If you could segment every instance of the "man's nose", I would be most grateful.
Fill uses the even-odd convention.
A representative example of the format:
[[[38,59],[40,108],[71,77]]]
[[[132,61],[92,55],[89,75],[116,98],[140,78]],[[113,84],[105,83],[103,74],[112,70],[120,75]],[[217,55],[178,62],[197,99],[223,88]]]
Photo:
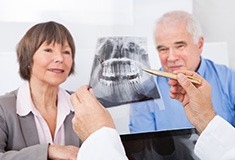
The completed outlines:
[[[170,48],[169,51],[168,56],[168,60],[171,61],[175,61],[177,59],[177,55],[176,51],[172,48]]]

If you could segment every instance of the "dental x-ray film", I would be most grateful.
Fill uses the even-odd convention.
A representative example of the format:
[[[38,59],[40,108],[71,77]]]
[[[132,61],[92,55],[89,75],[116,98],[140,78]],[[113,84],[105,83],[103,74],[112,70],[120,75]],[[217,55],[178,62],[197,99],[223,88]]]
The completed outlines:
[[[147,42],[146,38],[140,37],[104,37],[98,39],[92,68],[91,73],[89,85],[93,88],[94,93],[97,98],[106,108],[134,102],[145,101],[145,100],[156,99],[161,98],[157,88],[153,77],[142,70],[144,68],[150,68],[150,65],[147,50]]]

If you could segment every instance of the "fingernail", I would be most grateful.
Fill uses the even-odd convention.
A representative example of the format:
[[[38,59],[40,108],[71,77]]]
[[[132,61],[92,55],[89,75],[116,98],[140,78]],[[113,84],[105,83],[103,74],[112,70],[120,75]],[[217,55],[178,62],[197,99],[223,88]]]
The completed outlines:
[[[88,86],[88,90],[92,89],[92,87],[90,86]]]

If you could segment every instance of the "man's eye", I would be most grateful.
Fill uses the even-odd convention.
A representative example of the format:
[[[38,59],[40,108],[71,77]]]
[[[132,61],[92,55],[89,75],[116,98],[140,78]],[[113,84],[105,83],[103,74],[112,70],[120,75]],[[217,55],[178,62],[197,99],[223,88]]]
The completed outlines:
[[[184,45],[179,45],[174,48],[178,49],[182,49],[186,46]]]
[[[158,50],[160,53],[166,53],[168,49],[166,48],[162,48]]]

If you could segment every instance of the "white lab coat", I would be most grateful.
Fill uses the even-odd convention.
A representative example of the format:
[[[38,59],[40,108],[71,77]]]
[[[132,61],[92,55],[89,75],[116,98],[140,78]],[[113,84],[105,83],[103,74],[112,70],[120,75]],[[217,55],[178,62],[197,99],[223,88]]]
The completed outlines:
[[[92,134],[88,137],[82,145],[79,151],[77,158],[77,160],[128,160],[126,156],[125,151],[123,146],[119,135],[116,130],[111,128],[103,127]]]
[[[201,134],[196,144],[195,149],[195,153],[200,159],[205,160],[235,160],[235,128],[230,124],[222,118],[219,116],[217,116],[213,118],[213,119],[208,125],[206,128]]]
[[[195,153],[200,159],[205,160],[235,160],[235,128],[222,118],[220,116],[216,116],[208,125],[206,128],[201,134],[196,144],[195,149]],[[103,127],[97,131],[92,134],[82,145],[79,151],[78,155],[77,160],[89,160],[93,159],[100,160],[127,160],[124,148],[122,144],[119,136],[116,130],[111,128]]]

